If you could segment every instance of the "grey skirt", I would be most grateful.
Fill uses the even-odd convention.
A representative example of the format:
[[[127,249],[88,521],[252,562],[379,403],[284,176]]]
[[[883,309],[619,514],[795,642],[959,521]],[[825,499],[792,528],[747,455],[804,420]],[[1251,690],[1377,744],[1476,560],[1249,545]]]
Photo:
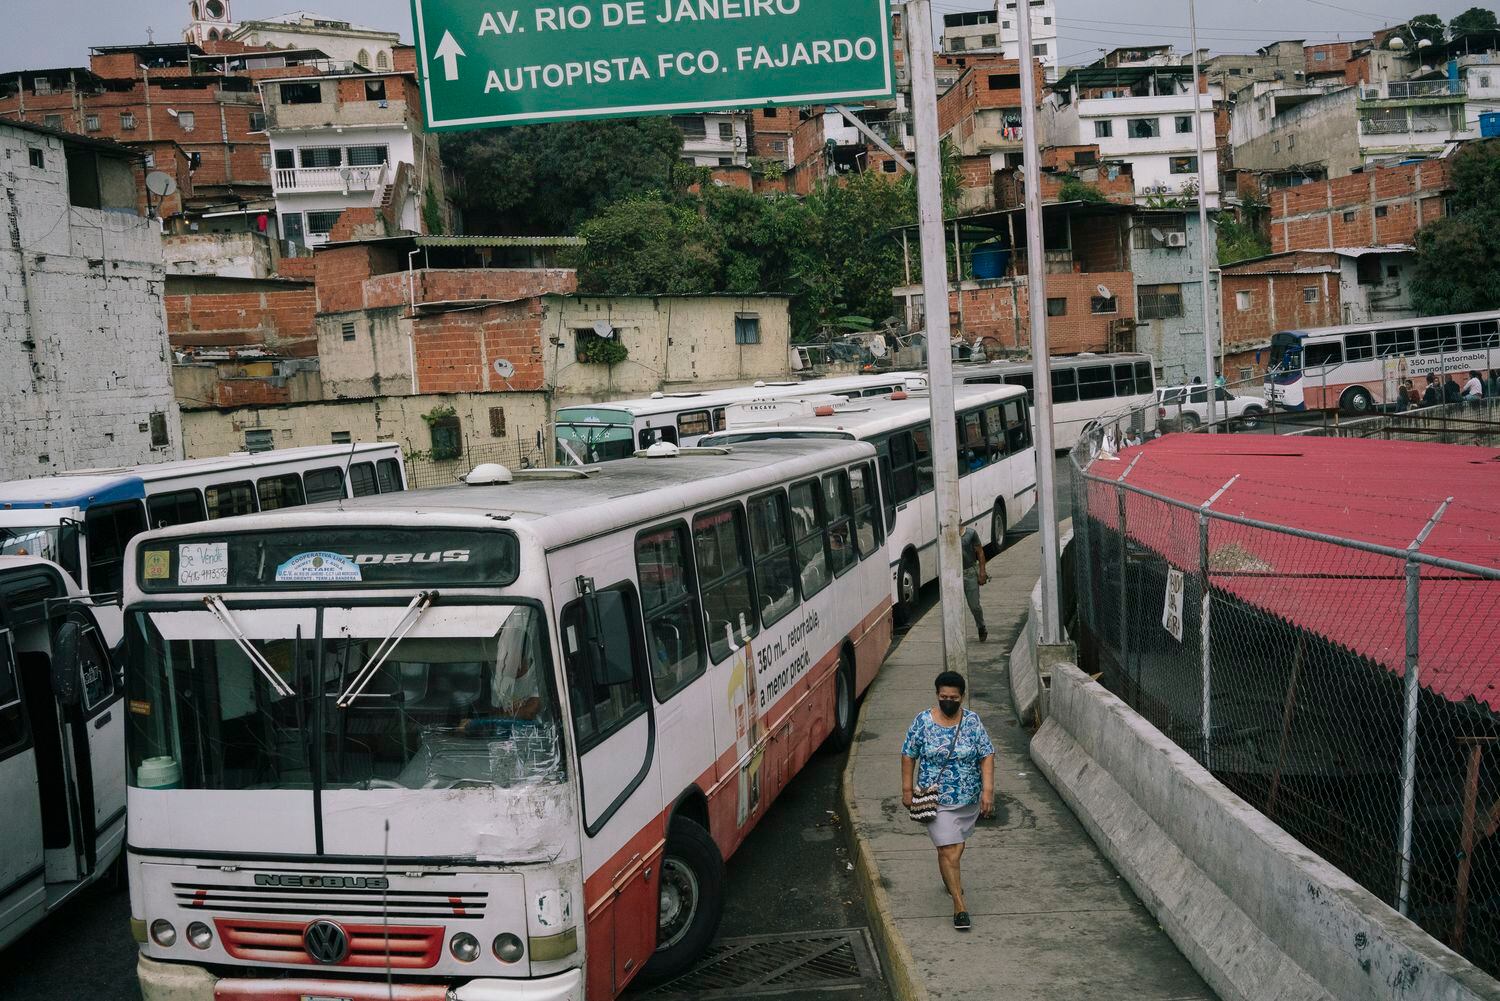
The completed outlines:
[[[957,807],[939,807],[937,817],[926,827],[935,846],[942,847],[966,842],[973,833],[980,811],[979,803]]]

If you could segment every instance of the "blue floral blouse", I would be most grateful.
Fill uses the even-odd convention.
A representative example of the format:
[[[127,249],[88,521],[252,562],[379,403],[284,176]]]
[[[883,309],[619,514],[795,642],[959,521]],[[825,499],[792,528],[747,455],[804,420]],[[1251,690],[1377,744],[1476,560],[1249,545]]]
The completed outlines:
[[[932,709],[927,709],[917,715],[907,733],[902,750],[902,755],[917,760],[916,788],[921,789],[939,785],[939,805],[943,807],[963,807],[978,803],[982,789],[980,762],[994,753],[994,748],[985,728],[977,714],[968,710],[963,711],[952,759],[944,771],[944,765],[954,741],[953,728],[940,725],[934,720]]]

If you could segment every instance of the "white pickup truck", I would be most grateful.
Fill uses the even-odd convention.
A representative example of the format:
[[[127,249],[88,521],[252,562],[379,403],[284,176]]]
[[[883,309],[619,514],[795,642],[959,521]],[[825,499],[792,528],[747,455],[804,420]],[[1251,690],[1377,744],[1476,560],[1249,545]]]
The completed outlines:
[[[1225,387],[1217,387],[1210,416],[1207,387],[1196,384],[1191,386],[1157,387],[1158,426],[1165,430],[1193,431],[1205,423],[1224,420],[1226,416],[1234,427],[1241,429],[1257,429],[1269,408],[1263,397],[1233,394]]]

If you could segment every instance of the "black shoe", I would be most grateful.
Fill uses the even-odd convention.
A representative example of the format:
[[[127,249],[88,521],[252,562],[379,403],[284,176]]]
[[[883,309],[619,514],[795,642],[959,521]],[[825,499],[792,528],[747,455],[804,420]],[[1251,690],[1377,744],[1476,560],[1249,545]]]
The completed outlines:
[[[978,631],[979,642],[983,642],[987,641],[988,634],[987,629],[981,627]]]
[[[971,921],[970,916],[967,911],[961,911],[954,915],[953,922],[955,929],[963,931],[967,931],[971,929]]]

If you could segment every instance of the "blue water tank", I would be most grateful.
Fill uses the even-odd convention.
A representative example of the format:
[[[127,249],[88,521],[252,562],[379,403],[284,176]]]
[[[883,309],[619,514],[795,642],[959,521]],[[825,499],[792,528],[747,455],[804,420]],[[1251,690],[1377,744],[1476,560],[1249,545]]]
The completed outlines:
[[[1004,278],[1011,258],[1011,248],[998,244],[986,244],[976,247],[971,253],[971,261],[974,278],[980,280],[991,280]]]
[[[1479,115],[1481,137],[1500,137],[1500,112],[1485,112]]]

